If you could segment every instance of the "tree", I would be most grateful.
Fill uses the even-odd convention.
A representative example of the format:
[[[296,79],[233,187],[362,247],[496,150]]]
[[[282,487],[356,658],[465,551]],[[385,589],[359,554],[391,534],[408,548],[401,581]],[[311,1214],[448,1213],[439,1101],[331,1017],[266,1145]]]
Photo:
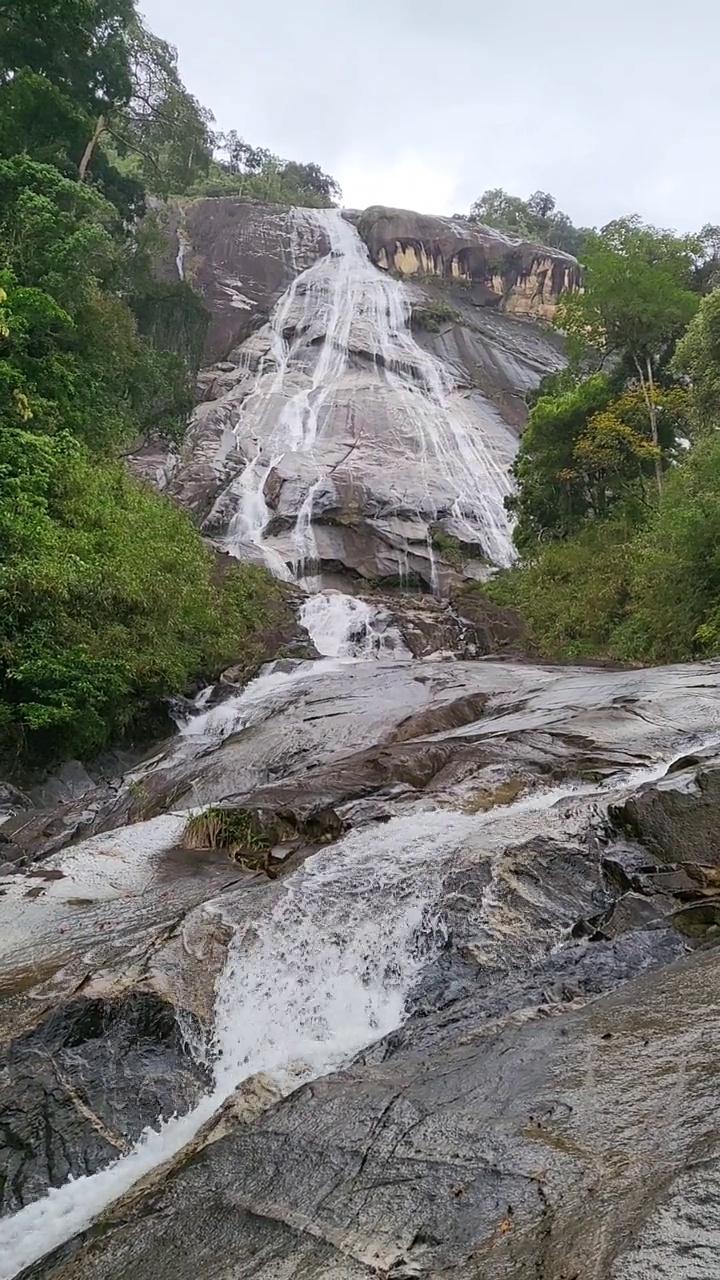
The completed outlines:
[[[716,432],[720,427],[720,289],[716,289],[703,299],[695,316],[677,346],[672,363],[675,372],[688,378],[691,385],[691,402],[694,426],[700,432]]]
[[[720,225],[706,224],[699,232],[697,238],[699,249],[695,275],[694,286],[698,292],[704,294],[720,287]]]
[[[255,148],[240,138],[236,131],[216,135],[217,159],[207,179],[198,183],[195,190],[198,195],[237,195],[290,205],[317,207],[328,207],[341,198],[341,190],[338,183],[315,163],[304,164],[284,160],[263,148]]]
[[[0,12],[0,93],[9,85],[20,70],[27,69],[43,77],[56,86],[71,103],[93,117],[118,104],[129,101],[132,89],[128,61],[128,31],[135,19],[133,0],[6,0]]]
[[[562,298],[555,321],[579,347],[599,350],[604,359],[616,358],[626,362],[633,370],[644,397],[653,445],[660,449],[655,388],[659,370],[696,311],[699,299],[690,289],[698,241],[643,225],[637,217],[624,218],[588,235],[584,252],[585,291]],[[662,456],[657,452],[655,469],[658,491],[662,486]]]
[[[596,374],[583,382],[569,376],[562,380],[558,394],[541,395],[532,407],[513,468],[517,491],[507,500],[507,506],[518,519],[513,536],[520,551],[527,551],[540,541],[566,537],[576,530],[588,512],[590,503],[575,456],[577,442],[592,416],[606,410],[613,397],[612,385],[606,375]]]
[[[226,133],[220,133],[216,135],[215,142],[216,149],[220,156],[222,162],[229,173],[234,175],[259,174],[269,165],[275,162],[279,165],[279,161],[268,150],[260,148],[254,148],[242,139],[234,129]]]
[[[580,251],[583,242],[584,232],[574,227],[569,217],[557,209],[555,198],[549,193],[537,190],[526,200],[510,195],[501,188],[487,190],[471,207],[469,217],[471,222],[478,222],[498,229],[509,235],[559,249],[574,255]]]
[[[281,173],[285,182],[296,187],[298,191],[306,196],[313,196],[325,204],[330,205],[341,198],[341,188],[335,179],[323,172],[317,164],[313,163],[302,164],[294,162],[287,162],[282,166]]]
[[[214,119],[183,86],[178,72],[176,52],[171,46],[148,31],[139,19],[134,18],[127,30],[128,67],[131,87],[130,98],[108,106],[98,117],[79,166],[79,177],[83,180],[96,146],[106,134],[111,141],[120,159],[131,156],[130,169],[141,178],[148,190],[158,195],[181,194],[208,172],[212,158],[213,139],[210,127]]]

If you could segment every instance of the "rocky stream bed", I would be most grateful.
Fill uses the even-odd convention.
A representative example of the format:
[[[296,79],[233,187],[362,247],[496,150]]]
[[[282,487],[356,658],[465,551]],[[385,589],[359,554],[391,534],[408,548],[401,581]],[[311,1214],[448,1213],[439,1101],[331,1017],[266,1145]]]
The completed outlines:
[[[317,596],[306,616],[323,659],[277,664],[243,691],[210,705],[208,694],[152,758],[45,813],[23,809],[0,828],[5,850],[23,849],[23,865],[0,880],[2,1073],[0,1275],[69,1280],[154,1280],[403,1277],[541,1277],[545,1280],[636,1280],[648,1276],[702,1280],[718,1273],[717,997],[720,925],[720,664],[628,672],[534,666],[515,660],[413,659],[400,634],[360,600]],[[255,834],[224,850],[187,837],[187,820],[208,807],[252,821]]]

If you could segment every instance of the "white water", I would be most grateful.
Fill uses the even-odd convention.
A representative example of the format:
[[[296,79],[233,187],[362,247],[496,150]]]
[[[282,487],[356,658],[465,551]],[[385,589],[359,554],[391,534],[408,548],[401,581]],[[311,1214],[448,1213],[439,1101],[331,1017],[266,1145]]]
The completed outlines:
[[[295,686],[306,682],[312,684],[319,672],[332,672],[343,662],[390,656],[397,661],[412,658],[397,628],[393,626],[384,608],[338,591],[330,590],[309,594],[300,611],[299,618],[322,657],[316,661],[304,661],[291,671],[270,670],[251,680],[241,693],[197,714],[176,720],[181,737],[189,740],[204,739],[217,742],[269,718],[282,706]],[[194,704],[203,709],[212,695],[214,686],[209,686],[198,694]],[[167,760],[168,767],[177,761],[177,753],[170,753]]]
[[[359,659],[393,655],[394,659],[411,657],[398,630],[390,622],[384,609],[370,604],[364,599],[353,597],[338,591],[325,591],[309,596],[299,613],[300,621],[307,630],[316,647],[325,657],[339,659]]]
[[[273,905],[262,915],[239,926],[218,986],[212,1055],[215,1065],[215,1088],[191,1113],[146,1133],[131,1153],[94,1175],[69,1182],[0,1223],[0,1280],[6,1280],[88,1224],[105,1207],[157,1165],[170,1158],[187,1143],[243,1079],[261,1070],[271,1072],[284,1090],[329,1071],[401,1023],[406,997],[428,954],[439,926],[432,913],[444,861],[459,839],[447,814],[433,813],[408,821],[397,819],[373,832],[371,851],[367,831],[352,832],[337,845],[314,856],[280,886]]]
[[[337,209],[296,211],[294,217],[314,223],[328,238],[331,252],[297,277],[275,307],[269,323],[269,354],[261,363],[235,429],[238,442],[250,460],[234,487],[237,509],[226,536],[226,548],[241,557],[259,551],[275,574],[288,577],[288,566],[263,538],[271,515],[265,492],[270,474],[288,452],[303,455],[315,474],[298,514],[294,536],[293,569],[300,578],[316,551],[312,526],[313,506],[319,488],[332,485],[333,469],[315,446],[322,429],[323,413],[333,401],[355,348],[373,354],[380,375],[392,391],[401,436],[427,494],[421,515],[431,521],[436,515],[430,496],[434,481],[441,480],[445,491],[454,494],[448,514],[465,525],[493,563],[506,566],[513,558],[510,525],[503,501],[512,490],[505,463],[496,457],[476,404],[470,407],[458,392],[456,380],[444,364],[419,346],[410,330],[411,298],[405,286],[374,266],[358,233]]]
[[[206,1055],[214,1065],[214,1088],[192,1112],[147,1131],[131,1152],[95,1175],[74,1179],[0,1223],[0,1280],[10,1280],[18,1271],[88,1226],[102,1210],[132,1187],[141,1177],[180,1151],[243,1081],[259,1071],[269,1072],[284,1092],[329,1072],[403,1022],[407,998],[420,972],[445,935],[436,907],[444,872],[463,846],[481,834],[487,851],[504,848],[510,832],[532,834],[539,817],[545,826],[555,805],[631,793],[644,782],[663,776],[668,760],[618,776],[599,787],[588,784],[562,786],[522,798],[506,808],[472,816],[437,810],[394,818],[385,825],[354,830],[333,847],[316,854],[279,886],[263,913],[238,925],[217,990],[214,1036]]]
[[[230,735],[268,719],[285,701],[292,686],[304,681],[312,681],[319,668],[329,672],[335,666],[322,659],[318,662],[304,662],[290,672],[272,670],[258,676],[247,685],[239,695],[231,697],[198,715],[191,716],[178,725],[181,736],[188,739],[201,738],[221,741]],[[168,765],[176,761],[176,753],[170,752],[168,758]],[[208,696],[204,690],[199,697],[206,701]]]

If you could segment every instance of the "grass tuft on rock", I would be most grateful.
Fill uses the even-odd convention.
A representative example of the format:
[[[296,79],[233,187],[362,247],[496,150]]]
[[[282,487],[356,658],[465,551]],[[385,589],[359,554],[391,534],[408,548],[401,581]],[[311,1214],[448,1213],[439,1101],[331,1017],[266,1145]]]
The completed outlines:
[[[225,808],[213,806],[201,813],[190,817],[183,832],[182,841],[185,847],[193,849],[221,849],[233,854],[243,850],[262,853],[270,847],[269,835],[260,830],[257,815],[250,810],[239,808]]]

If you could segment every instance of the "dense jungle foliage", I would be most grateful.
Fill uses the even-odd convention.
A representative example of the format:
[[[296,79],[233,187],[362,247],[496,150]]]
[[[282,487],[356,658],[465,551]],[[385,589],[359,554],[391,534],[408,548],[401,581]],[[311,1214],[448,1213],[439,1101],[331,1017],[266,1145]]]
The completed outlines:
[[[174,51],[145,28],[131,0],[8,0],[0,14],[0,763],[4,769],[93,753],[112,740],[143,731],[165,695],[243,655],[278,590],[259,569],[241,565],[222,577],[186,514],[129,476],[120,455],[148,432],[180,439],[189,408],[207,318],[187,286],[159,286],[150,271],[146,198],[220,189],[295,203],[328,204],[340,193],[318,166],[289,163],[246,145],[236,135],[214,136],[211,117],[182,86]],[[175,310],[194,339],[185,345],[171,340]]]
[[[582,235],[585,291],[563,299],[555,322],[567,334],[570,369],[546,379],[533,402],[514,468],[517,491],[507,503],[516,519],[514,535],[520,558],[517,567],[500,575],[488,590],[496,601],[518,607],[540,652],[555,657],[605,656],[632,662],[670,662],[720,654],[720,291],[718,284],[720,229],[706,226],[698,236],[678,236],[629,217]]]

